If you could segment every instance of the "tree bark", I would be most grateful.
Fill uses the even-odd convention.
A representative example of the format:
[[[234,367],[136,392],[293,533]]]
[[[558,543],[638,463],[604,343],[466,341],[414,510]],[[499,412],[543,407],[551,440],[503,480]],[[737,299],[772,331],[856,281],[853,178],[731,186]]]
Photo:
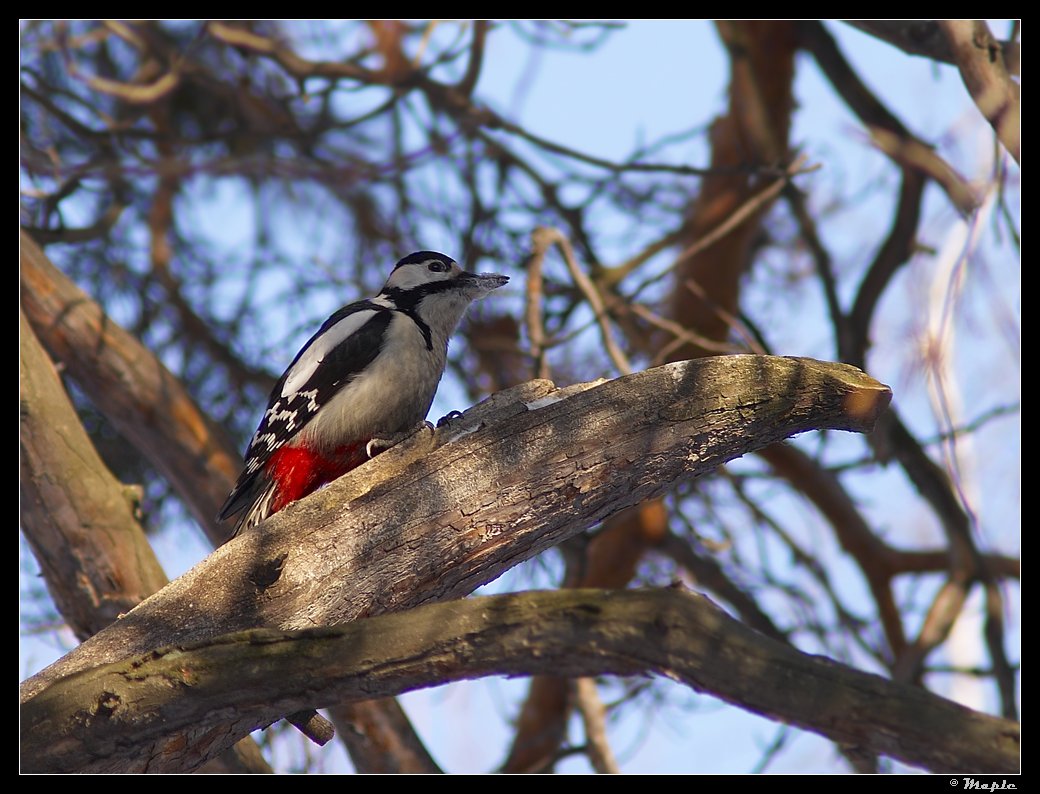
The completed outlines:
[[[81,641],[106,627],[168,581],[134,514],[134,496],[111,475],[85,432],[54,369],[25,318],[20,311],[20,468],[21,524],[57,608]]]
[[[108,319],[102,309],[49,261],[30,236],[21,232],[21,295],[24,312],[53,360],[66,367],[75,380],[124,437],[128,439],[174,487],[213,543],[223,542],[229,529],[216,522],[214,504],[220,505],[238,474],[240,458],[226,433],[199,410],[195,402],[174,375],[132,335]]]
[[[513,566],[625,508],[665,492],[680,479],[694,477],[740,455],[799,432],[819,428],[867,431],[888,403],[891,391],[852,367],[809,360],[758,356],[732,356],[671,364],[615,380],[557,390],[548,381],[537,381],[497,394],[438,432],[423,432],[237,538],[106,629],[22,685],[23,702],[60,677],[167,645],[199,642],[229,632],[258,627],[287,630],[342,623],[362,617],[464,596]],[[189,746],[215,737],[194,734],[182,738]],[[239,734],[230,726],[221,735]],[[195,746],[193,758],[206,755]]]
[[[20,354],[21,528],[40,566],[46,585],[62,617],[81,641],[104,628],[168,582],[134,513],[136,497],[109,473],[79,421],[54,368],[22,313],[20,313]],[[208,764],[206,772],[271,772],[252,739],[246,739]]]
[[[967,88],[978,108],[1016,163],[1020,163],[1021,150],[1020,127],[1020,88],[1009,76],[1001,44],[995,40],[987,24],[981,20],[945,20],[939,22]]]
[[[290,710],[392,695],[417,688],[492,675],[661,675],[744,708],[823,735],[866,752],[881,753],[937,772],[1017,772],[1020,733],[1015,722],[977,713],[928,692],[803,653],[751,630],[697,594],[672,589],[639,591],[564,590],[477,598],[434,605],[337,627],[288,632],[253,630],[168,648],[95,668],[53,683],[25,705],[22,715],[23,771],[176,771]]]

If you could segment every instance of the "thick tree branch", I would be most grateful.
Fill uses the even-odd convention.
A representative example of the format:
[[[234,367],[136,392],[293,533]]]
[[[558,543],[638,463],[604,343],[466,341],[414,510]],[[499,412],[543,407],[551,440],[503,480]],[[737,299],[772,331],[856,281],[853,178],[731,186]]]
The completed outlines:
[[[996,41],[985,22],[981,20],[945,20],[939,22],[968,91],[984,117],[993,128],[1001,142],[1016,162],[1020,164],[1021,150],[1020,127],[1020,89],[1009,76],[1000,43]]]
[[[939,22],[935,20],[843,20],[849,25],[899,48],[909,54],[924,57],[944,63],[956,65],[956,60]],[[1009,73],[1017,75],[1020,70],[1020,44],[1016,41],[1001,41],[997,43],[1004,58]]]
[[[291,632],[254,630],[160,650],[108,664],[52,683],[24,706],[22,716],[23,771],[160,771],[190,768],[208,752],[297,708],[401,693],[416,688],[491,675],[563,674],[567,676],[659,674],[754,712],[827,736],[835,741],[936,771],[1017,772],[1020,732],[1015,722],[977,713],[918,688],[897,683],[800,652],[752,631],[698,595],[674,589],[650,591],[565,590],[479,598],[434,605],[337,627]]]
[[[52,357],[61,364],[114,425],[172,484],[214,544],[223,541],[228,531],[215,521],[216,506],[221,503],[238,472],[240,458],[228,436],[201,412],[176,378],[138,340],[107,318],[102,309],[56,268],[27,234],[21,233],[22,303],[29,321]]]
[[[168,582],[134,514],[134,496],[105,467],[81,424],[52,365],[20,311],[20,355],[21,525],[59,612],[81,640],[104,628]]]
[[[59,612],[80,639],[94,635],[168,582],[134,514],[134,499],[127,489],[111,476],[88,438],[50,362],[22,313],[20,313],[20,353],[21,525]],[[245,739],[212,763],[216,772],[271,772],[253,740]]]
[[[190,642],[256,626],[290,629],[333,624],[464,595],[513,566],[622,509],[665,492],[678,479],[699,475],[734,457],[793,434],[816,428],[868,430],[890,399],[889,390],[851,367],[802,359],[738,356],[676,363],[613,381],[558,390],[540,380],[496,395],[435,435],[424,432],[215,551],[208,559],[122,619],[22,685],[25,699],[56,678],[175,642]]]
[[[512,567],[625,508],[666,492],[677,480],[694,477],[761,446],[810,429],[869,430],[890,399],[890,390],[850,366],[810,360],[761,356],[733,356],[670,364],[611,381],[556,390],[546,381],[537,381],[499,393],[436,433],[424,431],[218,549],[209,558],[122,619],[26,683],[23,696],[55,677],[174,642],[190,641],[257,626],[290,629],[338,623],[370,615],[463,596]]]

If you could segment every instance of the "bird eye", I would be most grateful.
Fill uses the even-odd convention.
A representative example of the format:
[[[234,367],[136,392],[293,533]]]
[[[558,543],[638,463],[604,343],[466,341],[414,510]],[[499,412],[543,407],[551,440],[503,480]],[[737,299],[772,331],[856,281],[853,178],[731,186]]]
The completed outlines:
[[[450,265],[446,262],[439,260],[434,260],[429,263],[428,268],[431,272],[446,272],[450,270]]]

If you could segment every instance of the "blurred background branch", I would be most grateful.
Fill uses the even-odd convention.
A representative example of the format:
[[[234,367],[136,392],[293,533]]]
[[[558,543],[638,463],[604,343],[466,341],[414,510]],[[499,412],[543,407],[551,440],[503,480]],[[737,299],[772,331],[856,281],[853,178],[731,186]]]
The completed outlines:
[[[894,408],[869,440],[820,433],[770,448],[619,515],[509,574],[500,587],[632,587],[680,580],[714,597],[748,625],[790,645],[1016,717],[1019,685],[1019,150],[1020,28],[1016,22],[819,22],[329,21],[36,21],[21,22],[21,152],[22,301],[29,324],[51,357],[92,445],[115,481],[140,486],[138,520],[171,576],[193,564],[224,531],[212,519],[276,375],[331,310],[379,287],[396,259],[414,249],[444,250],[469,268],[507,272],[515,288],[470,316],[433,412],[446,412],[534,376],[571,384],[676,360],[747,351],[841,359],[894,386]],[[397,701],[354,704],[331,713],[355,767],[363,771],[655,769],[663,763],[644,737],[665,721],[682,737],[712,735],[749,746],[737,769],[879,771],[891,763],[847,748],[800,754],[796,730],[762,741],[658,681],[537,678],[501,689],[497,712],[437,714],[435,730],[412,724]],[[40,564],[28,552],[23,567],[23,633],[58,643],[64,621],[86,636],[69,597],[52,600],[34,584]],[[277,769],[335,769],[330,756],[272,728],[259,741]],[[718,757],[677,751],[664,768],[686,771],[733,769]],[[463,729],[499,742],[441,757]],[[90,507],[71,520],[89,527]]]

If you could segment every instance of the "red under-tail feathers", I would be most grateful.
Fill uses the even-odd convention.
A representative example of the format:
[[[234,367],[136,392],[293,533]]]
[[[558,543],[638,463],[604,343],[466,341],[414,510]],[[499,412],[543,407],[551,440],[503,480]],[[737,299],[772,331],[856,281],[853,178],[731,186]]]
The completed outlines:
[[[283,446],[275,452],[265,466],[267,475],[275,482],[275,490],[271,501],[269,515],[277,512],[287,505],[306,496],[360,465],[368,459],[365,441],[338,448],[329,456],[303,447]]]

